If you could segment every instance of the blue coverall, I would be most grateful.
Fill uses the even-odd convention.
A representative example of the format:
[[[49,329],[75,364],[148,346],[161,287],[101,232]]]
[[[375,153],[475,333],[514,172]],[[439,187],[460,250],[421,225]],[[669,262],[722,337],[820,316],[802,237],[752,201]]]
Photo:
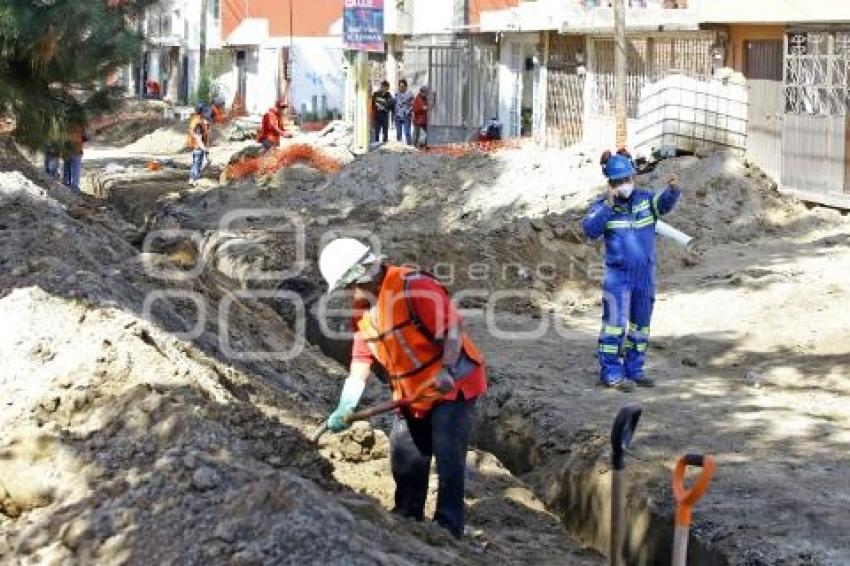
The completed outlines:
[[[637,381],[644,378],[644,365],[655,295],[655,225],[658,218],[673,209],[680,195],[680,190],[668,188],[659,192],[635,188],[628,199],[616,198],[612,208],[602,197],[592,204],[583,222],[584,233],[592,240],[605,236],[605,260],[606,270],[603,288],[603,323],[599,339],[598,357],[601,365],[601,380],[606,384],[615,384],[624,378]]]

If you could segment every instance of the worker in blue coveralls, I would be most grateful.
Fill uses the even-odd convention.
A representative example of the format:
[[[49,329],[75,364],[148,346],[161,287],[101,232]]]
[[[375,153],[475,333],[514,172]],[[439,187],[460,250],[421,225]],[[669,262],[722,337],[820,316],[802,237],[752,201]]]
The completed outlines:
[[[634,187],[634,179],[636,172],[632,157],[622,148],[615,154],[605,151],[601,162],[603,171],[609,182],[607,193],[592,204],[583,222],[583,230],[590,239],[605,238],[605,266],[602,327],[599,339],[598,356],[601,367],[601,381],[604,386],[628,392],[637,386],[653,387],[656,383],[644,372],[644,366],[655,295],[655,224],[659,217],[671,211],[679,198],[680,190],[677,177],[671,174],[666,189],[657,191]]]

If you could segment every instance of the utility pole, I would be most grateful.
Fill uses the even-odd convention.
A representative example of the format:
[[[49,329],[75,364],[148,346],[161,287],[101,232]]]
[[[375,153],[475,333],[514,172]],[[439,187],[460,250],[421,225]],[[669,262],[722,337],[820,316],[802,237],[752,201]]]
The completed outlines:
[[[625,32],[625,11],[624,0],[613,0],[614,14],[614,44],[615,48],[614,59],[614,107],[616,130],[616,148],[626,147],[627,137],[626,81],[627,69],[627,50]]]
[[[354,62],[356,82],[355,131],[355,147],[358,153],[365,153],[368,151],[370,130],[369,111],[369,97],[368,93],[369,83],[369,69],[368,54],[365,50],[361,49],[354,54]]]
[[[145,23],[146,13],[145,9],[140,9],[138,13],[137,30],[139,34],[144,37],[143,47],[139,56],[137,75],[137,81],[136,88],[139,100],[143,100],[145,91],[144,78],[145,52],[147,48],[147,36],[145,28]]]
[[[203,76],[206,70],[207,33],[208,0],[201,0],[200,40],[199,53],[199,62],[200,76]]]

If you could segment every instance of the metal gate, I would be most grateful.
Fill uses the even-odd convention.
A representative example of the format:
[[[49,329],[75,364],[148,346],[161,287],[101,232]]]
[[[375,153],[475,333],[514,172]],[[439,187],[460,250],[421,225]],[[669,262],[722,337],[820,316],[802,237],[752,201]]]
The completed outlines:
[[[566,36],[552,33],[549,38],[549,50],[547,63],[546,130],[546,146],[565,147],[579,142],[583,134],[582,118],[584,113],[584,74],[577,71],[583,60],[584,36]]]
[[[796,192],[805,198],[821,202],[846,206],[850,203],[850,150],[847,105],[850,80],[850,31],[792,31],[786,35],[784,89],[785,116],[783,130],[782,165],[782,189]]]
[[[498,55],[496,46],[467,38],[455,38],[438,45],[406,44],[403,53],[404,76],[415,91],[422,85],[430,86],[429,143],[435,144],[467,141],[475,137],[479,129],[488,119],[496,116],[498,112]]]
[[[782,82],[783,64],[783,42],[779,40],[761,40],[745,42],[744,65],[748,88],[748,120],[747,153],[769,176],[778,181],[781,175],[782,151],[782,134],[784,114],[784,102]]]

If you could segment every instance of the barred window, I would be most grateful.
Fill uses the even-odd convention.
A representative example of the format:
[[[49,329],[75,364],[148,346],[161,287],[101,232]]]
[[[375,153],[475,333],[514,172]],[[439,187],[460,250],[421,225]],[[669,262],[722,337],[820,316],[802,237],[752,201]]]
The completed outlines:
[[[847,114],[848,92],[848,67],[850,67],[850,32],[800,31],[787,34],[785,69],[785,100],[786,112],[794,114],[843,115]]]

